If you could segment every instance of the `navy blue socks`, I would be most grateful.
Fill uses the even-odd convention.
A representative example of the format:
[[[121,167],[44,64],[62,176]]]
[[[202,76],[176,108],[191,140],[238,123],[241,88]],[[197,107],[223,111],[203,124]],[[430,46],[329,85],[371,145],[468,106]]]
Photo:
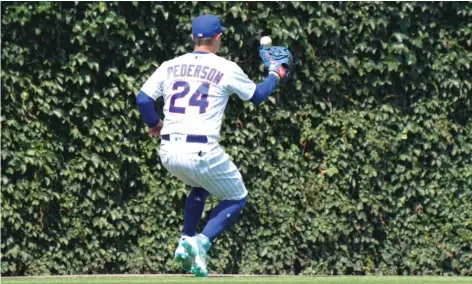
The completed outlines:
[[[184,223],[183,234],[188,236],[192,236],[196,235],[197,226],[201,218],[202,214],[204,210],[205,202],[209,194],[206,190],[202,188],[198,188],[194,187],[191,191],[185,202],[184,215]]]
[[[206,236],[211,242],[222,233],[227,228],[237,220],[248,198],[246,197],[240,200],[225,200],[213,209],[210,215],[209,220],[204,229],[202,235]],[[190,236],[195,236],[196,234],[197,226],[204,210],[205,202],[209,194],[205,189],[193,187],[185,202],[184,215],[184,224],[183,235]]]
[[[235,221],[238,219],[239,215],[243,208],[248,198],[246,197],[240,200],[226,200],[222,201],[219,205],[214,208],[211,213],[210,218],[201,235],[207,236],[211,242]]]

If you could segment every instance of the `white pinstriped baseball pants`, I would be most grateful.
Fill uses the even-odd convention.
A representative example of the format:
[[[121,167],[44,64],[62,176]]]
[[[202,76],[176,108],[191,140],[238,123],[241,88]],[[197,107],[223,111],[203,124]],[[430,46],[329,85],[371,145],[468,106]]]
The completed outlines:
[[[162,164],[171,174],[190,186],[203,188],[212,194],[224,200],[239,200],[247,196],[247,192],[241,175],[237,168],[217,142],[201,143],[189,143],[185,141],[185,135],[171,135],[170,141],[162,140],[159,152]]]

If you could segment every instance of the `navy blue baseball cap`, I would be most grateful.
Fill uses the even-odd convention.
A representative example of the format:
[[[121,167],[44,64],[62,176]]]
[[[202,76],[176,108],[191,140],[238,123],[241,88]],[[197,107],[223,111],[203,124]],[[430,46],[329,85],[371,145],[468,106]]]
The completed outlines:
[[[209,14],[206,15],[198,16],[192,22],[192,34],[194,38],[203,38],[212,37],[227,29],[221,25],[221,20],[216,16]]]

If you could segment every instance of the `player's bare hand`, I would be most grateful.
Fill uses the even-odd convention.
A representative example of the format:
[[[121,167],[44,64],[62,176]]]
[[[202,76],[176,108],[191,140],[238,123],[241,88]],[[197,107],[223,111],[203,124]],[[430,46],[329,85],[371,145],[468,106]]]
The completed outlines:
[[[152,136],[160,136],[160,133],[164,125],[162,120],[160,120],[158,124],[154,127],[153,128],[149,128],[149,135]]]

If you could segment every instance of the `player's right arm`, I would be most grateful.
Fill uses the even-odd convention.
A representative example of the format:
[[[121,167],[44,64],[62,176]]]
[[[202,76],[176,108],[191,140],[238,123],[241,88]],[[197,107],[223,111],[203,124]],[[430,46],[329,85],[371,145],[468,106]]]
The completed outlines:
[[[257,84],[256,87],[255,91],[253,95],[250,100],[252,102],[256,104],[257,105],[259,105],[268,98],[275,88],[279,80],[279,78],[276,74],[270,73],[269,74],[262,82]]]
[[[259,55],[266,65],[268,67],[269,73],[268,77],[262,82],[258,84],[254,94],[250,101],[251,101],[259,105],[262,101],[266,100],[277,84],[278,81],[281,80],[285,82],[290,78],[291,68],[293,61],[292,55],[288,49],[282,46],[261,46],[259,51]]]
[[[236,93],[241,99],[250,101],[257,105],[259,105],[268,98],[275,88],[279,80],[278,75],[271,72],[264,80],[256,85],[252,80],[250,80],[240,67],[234,64],[234,68],[231,73],[230,77],[230,81],[228,86],[231,93]]]

